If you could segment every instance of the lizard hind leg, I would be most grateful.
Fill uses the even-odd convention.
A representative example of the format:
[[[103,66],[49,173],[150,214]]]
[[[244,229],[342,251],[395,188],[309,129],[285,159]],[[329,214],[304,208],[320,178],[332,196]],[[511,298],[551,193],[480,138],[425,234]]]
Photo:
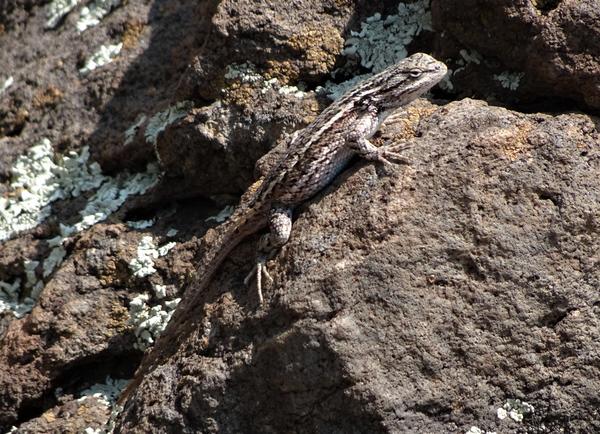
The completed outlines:
[[[256,282],[259,301],[262,305],[263,300],[262,291],[262,279],[263,275],[271,284],[273,280],[267,271],[266,262],[274,253],[288,241],[291,233],[292,223],[292,212],[291,208],[282,206],[274,206],[271,210],[269,216],[269,232],[261,237],[258,246],[256,264],[244,280],[244,284],[248,285],[254,276],[256,278]]]

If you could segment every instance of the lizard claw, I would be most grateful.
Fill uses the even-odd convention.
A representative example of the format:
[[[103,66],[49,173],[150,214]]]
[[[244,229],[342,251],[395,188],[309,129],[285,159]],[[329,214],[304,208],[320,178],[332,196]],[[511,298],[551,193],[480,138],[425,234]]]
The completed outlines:
[[[262,285],[262,279],[263,275],[271,284],[273,281],[273,279],[268,272],[266,265],[266,259],[261,257],[257,261],[255,265],[245,278],[243,283],[248,286],[253,277],[257,278],[256,279],[257,291],[259,300],[259,304],[263,304]]]
[[[405,157],[398,153],[387,149],[381,149],[378,160],[383,163],[387,165],[393,165],[397,163],[391,163],[390,159],[401,163],[408,164],[409,160]]]

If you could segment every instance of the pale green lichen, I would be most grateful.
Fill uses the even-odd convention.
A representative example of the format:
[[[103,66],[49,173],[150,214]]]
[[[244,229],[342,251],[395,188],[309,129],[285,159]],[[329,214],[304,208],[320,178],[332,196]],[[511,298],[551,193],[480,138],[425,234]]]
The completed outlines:
[[[136,342],[133,346],[142,351],[153,345],[158,336],[163,332],[180,300],[179,298],[165,302],[161,305],[149,306],[148,301],[150,297],[148,294],[141,294],[130,301],[130,322],[134,327],[134,331],[136,338]]]
[[[389,15],[384,20],[379,12],[365,20],[361,25],[361,31],[351,31],[351,37],[345,41],[344,55],[351,57],[358,57],[362,66],[371,70],[376,73],[406,57],[407,53],[406,46],[412,42],[414,38],[424,30],[432,30],[429,0],[422,0],[407,4],[399,2],[397,15]]]
[[[497,409],[497,415],[498,419],[502,420],[508,417],[517,422],[522,422],[524,417],[525,416],[534,413],[534,407],[530,404],[524,401],[517,399],[508,399],[506,403],[502,407]]]
[[[224,78],[228,80],[237,80],[243,83],[253,83],[263,81],[265,80],[263,76],[258,73],[254,64],[250,62],[246,62],[241,64],[232,64],[227,66]]]
[[[110,13],[114,9],[121,5],[121,0],[96,0],[81,9],[80,16],[76,24],[78,31],[82,32],[88,28],[98,25],[104,17]]]
[[[297,86],[285,85],[281,85],[278,78],[273,78],[267,79],[257,72],[255,66],[249,62],[241,64],[236,64],[228,65],[224,78],[230,80],[236,80],[242,83],[247,83],[260,84],[260,89],[261,93],[265,93],[272,89],[283,95],[292,95],[298,98],[302,98],[307,95],[302,84]]]
[[[464,434],[498,434],[494,431],[485,431],[475,426],[473,426]]]
[[[0,241],[7,239],[20,232],[34,228],[45,220],[51,213],[51,203],[59,199],[64,199],[77,196],[86,191],[96,188],[105,180],[97,163],[87,164],[89,156],[89,151],[87,147],[83,148],[81,154],[72,152],[65,156],[55,155],[49,140],[43,139],[41,143],[29,149],[24,156],[19,157],[12,167],[12,180],[8,190],[15,192],[12,198],[0,197]]]
[[[56,28],[61,21],[70,11],[74,9],[79,2],[79,0],[52,0],[48,5],[46,9],[46,16],[47,20],[45,24],[45,29],[51,29]]]
[[[79,74],[86,75],[97,68],[105,65],[113,61],[119,54],[123,46],[123,43],[120,43],[112,45],[104,45],[99,48],[92,56],[90,56],[83,67],[79,69]]]
[[[45,241],[51,249],[49,256],[43,260],[42,276],[47,279],[57,268],[65,258],[67,252],[62,245],[65,238],[88,228],[107,217],[121,206],[129,196],[144,192],[158,180],[157,165],[149,165],[146,172],[132,175],[126,173],[113,177],[102,175],[100,167],[97,163],[88,163],[89,151],[85,146],[80,153],[70,152],[65,156],[55,155],[50,142],[45,139],[39,144],[29,149],[26,154],[18,158],[12,169],[12,180],[8,190],[15,193],[7,198],[0,198],[0,241],[12,237],[25,230],[32,229],[41,223],[50,215],[52,202],[61,199],[68,199],[80,196],[84,192],[97,189],[88,199],[83,209],[79,212],[81,219],[73,225],[59,224],[60,234]],[[36,269],[40,262],[24,259],[25,287],[29,289],[29,295],[20,301],[19,295],[22,280],[17,278],[13,283],[0,282],[0,312],[8,310],[19,317],[30,311],[42,290],[45,283],[36,276]]]
[[[157,113],[149,119],[145,132],[145,138],[148,143],[155,145],[159,134],[170,124],[186,116],[193,106],[192,101],[181,101],[163,111]]]
[[[213,221],[218,222],[216,223],[221,223],[228,219],[233,213],[235,211],[235,207],[230,205],[228,205],[220,211],[217,215],[211,216],[205,219],[206,222]]]
[[[124,145],[127,145],[132,142],[139,129],[141,126],[145,121],[147,119],[145,115],[141,114],[138,118],[133,125],[132,125],[124,132],[125,138]]]
[[[514,91],[518,88],[520,84],[520,80],[524,77],[525,73],[511,72],[505,71],[501,73],[493,76],[495,80],[499,82],[503,88],[510,89],[508,90]]]
[[[128,226],[133,229],[139,229],[137,230],[145,229],[149,227],[152,227],[155,223],[154,219],[148,219],[150,220],[129,221],[126,222],[127,226]]]
[[[338,98],[358,82],[376,73],[380,72],[389,66],[407,57],[407,46],[424,30],[431,31],[431,14],[429,0],[421,0],[408,4],[399,2],[397,14],[382,18],[381,14],[377,13],[362,22],[360,31],[352,31],[350,37],[346,40],[343,54],[350,58],[357,58],[363,67],[370,69],[372,73],[354,77],[346,82],[340,83],[327,82],[322,91],[326,93],[330,99],[334,100]]]
[[[80,392],[80,396],[77,400],[78,402],[82,402],[87,399],[92,397],[97,399],[101,403],[108,407],[113,406],[116,402],[121,392],[127,384],[129,380],[121,379],[114,379],[109,376],[107,376],[104,383],[99,383],[92,386],[91,387]]]
[[[129,267],[135,277],[145,277],[156,272],[154,265],[154,260],[167,254],[177,243],[171,242],[157,248],[152,236],[144,236],[138,245],[137,250],[137,256],[130,261]]]

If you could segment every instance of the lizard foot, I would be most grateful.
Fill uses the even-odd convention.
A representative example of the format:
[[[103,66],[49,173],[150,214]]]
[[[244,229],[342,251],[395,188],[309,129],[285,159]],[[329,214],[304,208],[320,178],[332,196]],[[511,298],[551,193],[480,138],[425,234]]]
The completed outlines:
[[[257,261],[255,265],[245,278],[243,283],[248,286],[253,277],[257,278],[256,279],[257,291],[259,300],[259,304],[263,304],[262,285],[262,279],[263,275],[271,284],[274,281],[268,272],[266,265],[266,258],[260,257]]]
[[[391,165],[399,163],[404,164],[410,164],[410,160],[399,153],[411,147],[403,144],[398,144],[390,146],[385,146],[378,148],[377,156],[377,160],[387,165]]]

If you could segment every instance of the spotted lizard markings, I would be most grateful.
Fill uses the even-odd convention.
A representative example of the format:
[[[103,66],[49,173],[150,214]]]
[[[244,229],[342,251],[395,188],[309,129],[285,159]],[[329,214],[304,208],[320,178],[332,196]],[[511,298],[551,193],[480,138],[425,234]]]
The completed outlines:
[[[326,186],[348,162],[352,156],[357,155],[369,160],[390,164],[389,160],[402,157],[388,149],[375,147],[368,140],[376,131],[387,116],[395,109],[408,103],[427,91],[442,79],[448,70],[445,65],[426,54],[417,53],[393,65],[376,75],[358,84],[326,109],[309,125],[293,136],[288,146],[288,150],[263,178],[259,187],[253,188],[243,195],[238,208],[227,222],[217,228],[216,239],[203,255],[199,263],[197,280],[190,284],[166,329],[156,343],[152,351],[146,355],[133,380],[121,396],[120,403],[124,402],[131,391],[135,389],[147,373],[159,366],[160,362],[176,352],[183,337],[184,325],[194,313],[196,306],[204,302],[205,292],[221,263],[243,238],[268,226],[270,231],[260,238],[256,265],[246,280],[256,278],[259,302],[262,302],[262,277],[270,278],[265,268],[266,259],[289,240],[292,227],[292,210]]]

